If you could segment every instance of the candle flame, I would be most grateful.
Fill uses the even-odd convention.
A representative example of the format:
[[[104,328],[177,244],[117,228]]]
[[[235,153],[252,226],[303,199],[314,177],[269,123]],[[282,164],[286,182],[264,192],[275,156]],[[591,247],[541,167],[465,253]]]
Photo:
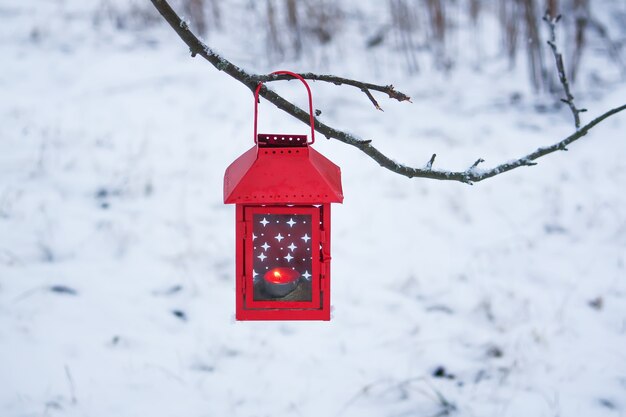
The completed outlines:
[[[291,268],[281,267],[277,267],[265,273],[264,279],[272,283],[279,284],[291,282],[296,281],[300,276],[299,272]]]

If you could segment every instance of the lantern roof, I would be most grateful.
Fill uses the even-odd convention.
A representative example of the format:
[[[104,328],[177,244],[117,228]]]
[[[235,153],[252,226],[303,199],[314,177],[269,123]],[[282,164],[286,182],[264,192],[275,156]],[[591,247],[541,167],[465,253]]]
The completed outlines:
[[[258,134],[258,145],[250,149],[238,158],[227,168],[224,179],[224,202],[228,204],[258,203],[263,204],[279,203],[286,204],[307,204],[343,202],[340,168],[308,145],[306,135],[276,135]]]

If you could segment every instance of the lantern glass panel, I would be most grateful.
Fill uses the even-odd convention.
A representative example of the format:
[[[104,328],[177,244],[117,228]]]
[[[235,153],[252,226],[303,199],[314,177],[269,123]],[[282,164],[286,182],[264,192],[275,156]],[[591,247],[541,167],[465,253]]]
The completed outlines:
[[[309,214],[273,213],[255,213],[252,217],[252,250],[253,301],[312,301],[313,253],[313,216]]]

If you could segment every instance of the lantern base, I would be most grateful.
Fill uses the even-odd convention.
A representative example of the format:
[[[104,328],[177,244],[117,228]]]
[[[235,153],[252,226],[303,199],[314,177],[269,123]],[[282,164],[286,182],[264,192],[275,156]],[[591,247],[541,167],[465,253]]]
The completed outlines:
[[[312,310],[306,309],[261,309],[257,310],[252,309],[248,310],[238,310],[236,314],[236,321],[265,321],[288,320],[292,320],[296,321],[305,320],[310,321],[314,320],[321,321],[330,321],[331,318],[329,309]]]

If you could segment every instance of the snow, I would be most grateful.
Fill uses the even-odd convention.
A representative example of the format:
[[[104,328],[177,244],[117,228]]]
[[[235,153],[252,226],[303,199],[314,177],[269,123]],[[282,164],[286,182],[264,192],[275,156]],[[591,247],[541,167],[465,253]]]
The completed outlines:
[[[253,102],[249,90],[197,57],[192,60],[184,43],[165,25],[142,31],[93,30],[92,16],[99,2],[25,3],[0,7],[0,46],[3,59],[0,81],[0,416],[139,416],[432,416],[442,412],[460,416],[617,416],[626,414],[626,167],[625,114],[614,115],[564,151],[539,159],[537,166],[520,168],[474,185],[406,178],[388,172],[354,148],[335,141],[318,140],[314,147],[342,167],[345,203],[333,206],[332,322],[234,322],[234,207],[221,204],[224,168],[251,145]],[[481,170],[551,144],[574,132],[568,108],[535,112],[538,99],[528,93],[523,71],[504,71],[502,62],[486,63],[481,72],[460,68],[445,76],[426,69],[418,75],[381,74],[382,69],[348,60],[306,69],[392,84],[412,97],[412,105],[377,97],[385,112],[377,112],[361,91],[312,82],[315,103],[326,123],[366,138],[397,162],[422,167],[436,152],[435,169],[463,170],[482,156]],[[573,91],[587,121],[624,101],[626,85],[616,80],[606,87],[584,82]],[[307,128],[263,103],[260,131],[302,132]],[[302,104],[306,100],[300,85],[275,82],[271,87]],[[215,34],[216,48],[235,59],[244,53]],[[265,72],[277,69],[258,60],[253,68]],[[602,77],[611,79],[614,70],[608,67]],[[600,66],[591,56],[589,67]]]

